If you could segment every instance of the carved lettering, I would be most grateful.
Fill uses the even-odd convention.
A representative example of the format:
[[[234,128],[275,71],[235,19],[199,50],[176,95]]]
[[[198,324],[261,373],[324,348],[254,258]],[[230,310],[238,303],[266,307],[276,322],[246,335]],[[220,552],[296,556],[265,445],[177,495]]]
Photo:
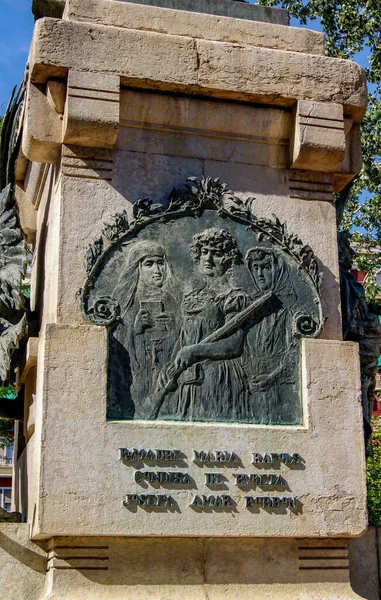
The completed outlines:
[[[236,480],[234,485],[241,486],[249,486],[254,487],[258,486],[263,487],[273,487],[271,486],[285,487],[287,484],[286,480],[278,474],[233,474]]]
[[[264,509],[277,509],[283,507],[290,509],[295,509],[297,505],[297,498],[287,497],[281,497],[283,498],[275,497],[269,497],[263,496],[259,497],[245,496],[246,504],[246,508],[252,508],[257,505]]]
[[[208,496],[204,495],[201,496],[195,495],[191,504],[189,505],[192,507],[222,507],[224,508],[229,507],[233,507],[233,503],[232,498],[228,495],[224,495],[216,496],[212,495]]]
[[[126,507],[134,506],[151,507],[167,507],[175,506],[176,503],[172,497],[167,495],[145,494],[127,494],[123,504]]]
[[[136,471],[134,477],[134,478],[137,483],[146,482],[152,484],[156,483],[159,484],[169,484],[167,483],[182,485],[180,484],[187,485],[194,483],[192,479],[187,473],[175,472],[171,472],[159,471],[161,472],[145,471],[147,472]]]
[[[222,478],[221,480],[222,475],[218,473],[205,473],[205,484],[208,485],[216,485],[221,484],[223,483]]]
[[[289,454],[291,453],[263,453],[265,454],[257,453],[252,453],[252,464],[261,464],[268,463],[273,464],[279,462],[281,462],[288,465],[293,464],[300,464],[302,461],[301,456],[297,453]]]
[[[203,451],[205,450],[198,451],[194,450],[194,462],[205,463],[228,463],[233,464],[241,462],[239,458],[234,451],[232,452],[216,450],[217,451]]]
[[[135,449],[119,448],[119,458],[122,462],[131,463],[139,461],[152,462],[152,461],[171,462],[176,462],[182,460],[182,454],[179,450],[143,449]]]

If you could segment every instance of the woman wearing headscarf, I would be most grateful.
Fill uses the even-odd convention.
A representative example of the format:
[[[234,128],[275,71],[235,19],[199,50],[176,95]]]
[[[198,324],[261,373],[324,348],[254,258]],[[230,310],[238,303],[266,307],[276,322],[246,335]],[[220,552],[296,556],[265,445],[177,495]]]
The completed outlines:
[[[252,373],[251,382],[251,410],[253,422],[267,424],[293,424],[301,422],[301,405],[298,393],[299,365],[298,346],[297,340],[293,337],[293,319],[296,309],[296,295],[290,278],[289,269],[284,259],[278,251],[272,248],[258,246],[249,249],[246,254],[246,263],[254,283],[255,293],[257,297],[266,292],[272,290],[278,302],[275,308],[252,326],[247,337],[246,360],[248,371]]]
[[[134,411],[130,402],[130,408],[135,418],[148,418],[149,412],[146,399],[155,387],[158,374],[169,361],[178,333],[176,322],[176,306],[179,301],[176,297],[174,281],[164,248],[156,242],[149,240],[143,240],[132,243],[128,254],[126,266],[114,291],[114,297],[119,303],[122,322],[112,332],[113,344],[116,348],[115,354],[123,355],[117,350],[121,346],[128,352],[128,361],[125,355],[124,366],[119,365],[118,371],[125,370],[124,379],[127,383],[134,408]]]
[[[227,230],[211,228],[193,236],[190,252],[199,273],[204,281],[202,286],[192,289],[184,298],[181,305],[182,325],[179,338],[172,355],[172,368],[163,373],[162,382],[164,387],[174,371],[182,371],[177,382],[178,393],[174,396],[168,393],[159,411],[159,418],[168,418],[197,421],[244,421],[248,390],[246,378],[240,359],[243,349],[245,332],[241,329],[219,341],[204,343],[201,342],[224,325],[233,317],[247,306],[247,295],[240,289],[235,286],[232,280],[232,266],[239,262],[240,254],[235,240]]]

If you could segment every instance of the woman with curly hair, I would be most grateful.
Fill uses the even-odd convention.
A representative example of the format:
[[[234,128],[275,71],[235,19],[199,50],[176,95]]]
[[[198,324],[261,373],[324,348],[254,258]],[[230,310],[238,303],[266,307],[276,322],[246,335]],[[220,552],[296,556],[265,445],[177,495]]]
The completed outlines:
[[[163,387],[167,386],[173,372],[182,372],[177,381],[178,389],[175,394],[168,394],[160,409],[159,418],[199,421],[243,421],[247,412],[248,387],[245,374],[242,368],[240,359],[243,350],[245,333],[242,329],[223,339],[208,343],[202,343],[204,339],[227,323],[231,318],[248,305],[247,295],[240,289],[235,286],[232,280],[232,267],[240,262],[242,258],[235,240],[229,232],[223,229],[209,228],[193,236],[189,251],[204,282],[202,286],[194,289],[185,295],[181,304],[182,324],[179,338],[172,355],[171,367],[165,370],[161,379]]]

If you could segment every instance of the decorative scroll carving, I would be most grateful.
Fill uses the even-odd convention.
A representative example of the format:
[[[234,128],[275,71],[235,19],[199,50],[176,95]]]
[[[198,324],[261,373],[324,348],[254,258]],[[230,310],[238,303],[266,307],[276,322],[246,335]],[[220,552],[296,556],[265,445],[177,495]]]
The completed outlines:
[[[322,277],[312,249],[287,230],[286,225],[277,220],[258,218],[251,211],[256,198],[240,199],[219,179],[190,177],[183,188],[174,188],[166,203],[156,203],[149,199],[139,199],[133,209],[133,219],[128,223],[126,214],[116,216],[86,253],[85,262],[88,278],[79,296],[84,317],[95,324],[109,327],[109,358],[108,413],[109,418],[138,418],[292,424],[301,422],[301,406],[299,390],[299,337],[316,337],[324,325],[319,292]]]

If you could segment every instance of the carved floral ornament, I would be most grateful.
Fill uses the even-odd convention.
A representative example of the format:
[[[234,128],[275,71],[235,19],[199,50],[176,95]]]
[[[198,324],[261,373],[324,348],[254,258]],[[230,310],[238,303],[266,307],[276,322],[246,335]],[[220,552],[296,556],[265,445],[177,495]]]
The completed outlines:
[[[308,315],[299,315],[295,324],[295,333],[309,337],[316,337],[322,330],[324,323],[320,301],[320,291],[323,275],[319,270],[318,262],[310,246],[304,244],[296,235],[288,233],[286,225],[274,215],[274,220],[256,217],[251,211],[252,204],[256,197],[249,197],[244,201],[233,194],[226,183],[221,183],[220,179],[188,177],[185,189],[173,188],[166,203],[154,203],[150,198],[138,199],[133,208],[133,220],[129,222],[126,211],[115,215],[111,224],[105,224],[102,235],[91,244],[84,257],[84,264],[88,278],[83,289],[79,291],[81,309],[86,319],[97,325],[110,326],[118,317],[120,312],[117,300],[107,295],[97,298],[89,305],[94,280],[113,248],[134,237],[143,229],[154,222],[166,222],[186,216],[199,217],[206,209],[215,210],[222,219],[229,218],[241,223],[257,233],[258,242],[267,240],[294,260],[299,271],[304,271],[316,292],[316,302],[319,306],[319,320],[311,322]]]
[[[139,199],[133,207],[133,218],[129,223],[126,212],[116,215],[86,252],[84,262],[88,277],[79,295],[82,312],[88,321],[108,328],[108,418],[132,418],[293,424],[302,422],[299,376],[299,337],[317,337],[324,324],[320,296],[321,274],[312,249],[293,234],[275,216],[273,220],[259,218],[252,214],[253,196],[243,201],[218,179],[190,177],[182,188],[174,188],[166,203],[155,203],[149,199]]]

